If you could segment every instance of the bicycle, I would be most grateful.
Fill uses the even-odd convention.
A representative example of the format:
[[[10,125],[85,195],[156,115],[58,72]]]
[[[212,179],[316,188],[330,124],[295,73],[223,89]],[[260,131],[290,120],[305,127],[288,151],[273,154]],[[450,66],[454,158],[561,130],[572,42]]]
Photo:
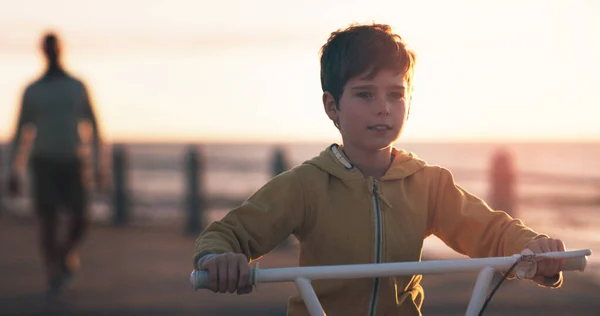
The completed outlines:
[[[586,249],[561,252],[551,252],[539,254],[535,254],[526,248],[522,253],[504,257],[478,258],[447,260],[369,264],[362,264],[276,268],[272,268],[259,270],[258,265],[250,270],[250,284],[256,286],[260,283],[283,282],[294,282],[311,316],[322,316],[326,315],[310,282],[312,280],[324,279],[361,278],[435,274],[454,273],[480,271],[475,284],[466,312],[466,316],[481,315],[494,294],[506,277],[501,280],[486,298],[495,271],[505,271],[506,276],[514,270],[517,279],[530,278],[534,276],[537,268],[536,262],[543,259],[567,259],[563,271],[584,271],[587,265],[587,256],[591,256],[591,249]],[[193,290],[209,288],[209,277],[207,271],[193,270],[190,276],[190,280]]]

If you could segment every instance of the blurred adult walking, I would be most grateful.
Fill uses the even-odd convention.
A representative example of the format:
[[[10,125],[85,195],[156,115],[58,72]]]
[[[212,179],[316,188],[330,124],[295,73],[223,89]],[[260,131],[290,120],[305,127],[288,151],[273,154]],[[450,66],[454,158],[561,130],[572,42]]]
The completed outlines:
[[[15,132],[9,157],[10,173],[8,181],[8,190],[10,197],[24,194],[20,174],[15,167],[15,162],[27,143],[26,130],[33,130],[32,144],[28,161],[31,172],[32,201],[39,221],[40,244],[48,282],[48,294],[55,295],[77,270],[81,264],[75,248],[81,243],[87,226],[86,213],[88,201],[88,188],[82,149],[84,144],[91,141],[93,168],[97,188],[103,188],[106,178],[101,161],[101,140],[96,117],[90,99],[86,85],[65,70],[61,62],[61,42],[55,33],[45,33],[42,38],[41,47],[47,66],[41,77],[28,85],[23,94]],[[59,210],[64,210],[69,218],[66,239],[59,242]]]

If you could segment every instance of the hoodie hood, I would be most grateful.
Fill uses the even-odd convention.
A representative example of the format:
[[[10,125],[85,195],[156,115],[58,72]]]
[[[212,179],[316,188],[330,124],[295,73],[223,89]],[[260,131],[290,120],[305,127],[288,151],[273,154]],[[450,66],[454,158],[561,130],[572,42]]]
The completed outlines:
[[[324,171],[344,181],[349,180],[364,179],[364,175],[358,170],[344,154],[340,146],[336,144],[333,144],[324,150],[317,156],[303,163],[315,166]],[[386,173],[380,180],[394,180],[403,179],[417,172],[426,166],[426,162],[418,158],[413,153],[392,148],[392,152],[394,159]]]

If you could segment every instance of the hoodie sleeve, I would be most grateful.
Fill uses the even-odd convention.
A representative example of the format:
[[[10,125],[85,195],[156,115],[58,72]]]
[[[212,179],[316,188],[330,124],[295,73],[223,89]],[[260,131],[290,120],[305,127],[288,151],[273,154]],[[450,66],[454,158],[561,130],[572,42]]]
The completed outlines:
[[[527,227],[519,219],[514,219],[504,212],[491,209],[484,201],[455,184],[452,174],[447,169],[439,168],[438,180],[433,184],[430,200],[430,218],[429,222],[430,230],[446,244],[457,252],[474,258],[504,256],[508,256],[520,253],[526,246],[528,242],[536,238],[548,237]],[[558,279],[551,281],[549,277],[545,280],[535,281],[541,285],[554,287],[558,287],[562,282],[562,275],[558,275]]]
[[[304,222],[305,210],[305,196],[300,178],[296,171],[292,169],[273,178],[240,205],[231,211],[221,220],[212,223],[196,238],[194,261],[195,267],[199,258],[206,254],[232,252],[244,254],[250,260],[255,260],[273,249],[291,234],[298,234]]]

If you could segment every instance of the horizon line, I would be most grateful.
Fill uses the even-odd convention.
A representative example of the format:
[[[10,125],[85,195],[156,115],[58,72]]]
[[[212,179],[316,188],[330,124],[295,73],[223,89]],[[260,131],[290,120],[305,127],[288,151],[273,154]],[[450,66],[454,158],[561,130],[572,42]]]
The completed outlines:
[[[268,139],[219,138],[197,138],[193,139],[185,138],[159,138],[155,139],[137,138],[114,138],[102,140],[104,144],[137,144],[160,145],[166,145],[170,144],[177,145],[182,145],[186,144],[190,145],[217,144],[234,144],[239,145],[243,144],[258,145],[273,145],[296,144],[306,145],[319,144],[341,143],[340,139],[336,140],[298,139],[291,138],[286,140]],[[449,143],[456,144],[558,144],[574,143],[575,144],[600,144],[600,138],[558,138],[491,138],[487,139],[479,138],[468,139],[462,138],[418,138],[420,139],[413,138],[396,141],[394,144],[447,144]],[[10,144],[10,139],[0,138],[0,144],[4,146]]]

